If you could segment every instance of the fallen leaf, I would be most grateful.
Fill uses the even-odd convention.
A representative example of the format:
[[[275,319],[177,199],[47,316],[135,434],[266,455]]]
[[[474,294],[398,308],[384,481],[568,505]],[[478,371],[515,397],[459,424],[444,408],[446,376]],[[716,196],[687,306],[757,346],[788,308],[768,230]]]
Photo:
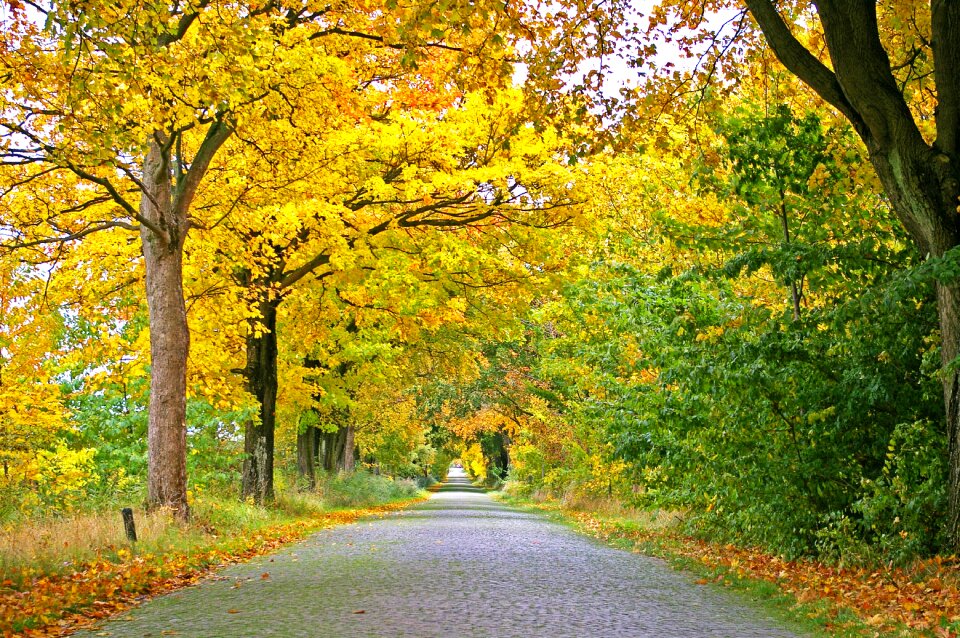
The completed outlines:
[[[410,501],[377,507],[325,514],[307,520],[270,527],[223,545],[211,544],[199,551],[183,554],[175,551],[159,554],[145,553],[135,556],[118,554],[116,562],[100,559],[66,565],[70,570],[54,574],[34,568],[23,569],[16,579],[0,577],[0,633],[13,623],[31,623],[33,627],[28,634],[37,638],[59,636],[71,631],[92,625],[95,620],[111,616],[151,597],[195,584],[202,578],[213,576],[213,580],[229,580],[211,574],[211,570],[272,552],[319,529],[354,522],[361,517],[406,506]],[[161,635],[179,635],[176,630],[165,630]],[[233,589],[239,588],[243,581],[237,578],[232,585]],[[123,616],[118,621],[134,621],[133,616]],[[296,552],[291,559],[297,560]]]

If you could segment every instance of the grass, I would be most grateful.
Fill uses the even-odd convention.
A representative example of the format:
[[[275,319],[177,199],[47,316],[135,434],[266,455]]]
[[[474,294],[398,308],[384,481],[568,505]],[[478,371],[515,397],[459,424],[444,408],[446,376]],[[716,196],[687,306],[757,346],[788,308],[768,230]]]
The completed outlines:
[[[331,511],[362,508],[415,498],[420,492],[412,481],[398,481],[357,471],[351,475],[335,476],[321,480],[315,492],[305,493],[291,490],[278,493],[276,501],[267,507],[241,501],[231,494],[206,493],[192,503],[191,522],[185,525],[177,522],[165,511],[146,512],[141,507],[134,510],[138,541],[131,544],[126,538],[118,504],[109,511],[84,512],[52,517],[21,520],[0,529],[0,582],[9,581],[16,586],[38,575],[55,575],[69,572],[82,564],[100,560],[115,561],[133,555],[161,555],[169,553],[194,551],[212,544],[221,538],[323,515]]]
[[[0,531],[0,580],[12,579],[15,583],[27,575],[59,573],[69,570],[75,565],[95,559],[99,556],[115,555],[119,550],[130,552],[133,545],[126,539],[119,510],[114,513],[87,513],[49,519],[33,519]],[[136,548],[156,552],[165,546],[177,543],[179,537],[185,534],[193,535],[197,532],[188,527],[183,528],[173,522],[170,516],[163,512],[146,513],[139,509],[135,514],[139,542]]]
[[[365,472],[355,472],[348,475],[339,475],[331,477],[318,485],[317,491],[323,501],[330,507],[363,507],[379,503],[414,497],[421,492],[415,481],[408,479],[395,480]]]

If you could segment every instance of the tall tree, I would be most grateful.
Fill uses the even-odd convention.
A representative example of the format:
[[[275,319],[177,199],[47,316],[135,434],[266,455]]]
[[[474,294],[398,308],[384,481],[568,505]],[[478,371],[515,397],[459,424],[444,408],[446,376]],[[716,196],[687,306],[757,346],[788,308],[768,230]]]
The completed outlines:
[[[607,32],[633,65],[652,70],[640,87],[627,89],[614,98],[599,90],[599,101],[612,110],[622,108],[629,121],[654,117],[676,107],[689,113],[709,106],[713,98],[734,91],[736,80],[768,62],[766,50],[822,100],[822,108],[836,112],[851,125],[865,145],[869,160],[896,215],[923,254],[937,263],[954,258],[960,235],[957,210],[960,193],[960,84],[960,4],[949,0],[933,0],[929,5],[905,1],[878,3],[872,0],[817,0],[811,3],[767,0],[703,0],[693,3],[669,1],[658,2],[649,13],[649,28],[624,28],[640,19],[636,15]],[[944,274],[936,283],[942,358],[942,380],[946,429],[949,445],[949,515],[945,525],[955,547],[960,547],[960,368],[955,364],[960,350],[960,283]],[[690,62],[663,64],[664,51],[671,51]],[[602,89],[610,74],[598,73],[587,88]]]
[[[183,290],[183,252],[188,233],[197,224],[191,210],[216,155],[234,133],[258,117],[274,118],[293,115],[263,112],[263,99],[282,92],[293,70],[308,66],[322,77],[342,72],[344,58],[381,70],[366,75],[387,85],[416,68],[418,59],[432,52],[450,52],[448,68],[460,68],[462,78],[500,79],[507,71],[505,38],[494,33],[512,19],[503,6],[454,3],[439,11],[416,4],[373,7],[285,6],[281,1],[250,5],[203,0],[192,3],[144,4],[134,0],[116,3],[32,3],[29,14],[21,3],[10,3],[0,44],[5,86],[0,96],[0,155],[5,166],[3,192],[10,197],[31,180],[58,172],[72,173],[86,184],[61,202],[44,202],[32,220],[7,220],[5,247],[61,246],[103,229],[122,228],[139,233],[145,264],[151,339],[148,502],[153,506],[169,506],[182,518],[187,518],[185,394],[189,336]],[[483,50],[488,64],[480,65],[477,50]],[[36,12],[44,15],[39,27]]]
[[[336,315],[367,309],[411,317],[427,309],[416,306],[440,289],[445,304],[447,296],[471,284],[490,285],[505,259],[516,263],[526,229],[560,226],[576,214],[571,169],[557,160],[565,154],[558,136],[539,133],[525,120],[524,105],[517,91],[432,98],[443,104],[370,118],[346,133],[323,130],[325,118],[310,118],[321,126],[309,137],[315,140],[293,166],[271,167],[284,187],[243,201],[244,208],[261,202],[249,215],[236,215],[223,225],[224,240],[217,242],[216,258],[232,273],[251,312],[246,333],[244,373],[248,389],[259,406],[259,418],[249,422],[245,438],[248,460],[244,468],[242,493],[259,501],[272,499],[273,467],[281,325],[277,317],[282,304],[295,290],[315,288],[315,295],[335,294],[340,307]],[[357,286],[375,270],[406,269],[393,277],[408,287],[406,296],[384,286]],[[290,341],[289,347],[300,348],[292,360],[318,356],[318,345]],[[268,146],[263,140],[246,153],[261,157]],[[481,264],[492,269],[485,279],[473,270]],[[428,235],[446,238],[426,246]],[[390,264],[403,255],[410,255],[405,264]],[[445,271],[455,265],[460,278]],[[488,258],[502,250],[502,258]],[[433,265],[442,258],[444,267]]]
[[[878,19],[879,4],[870,0],[820,0],[814,3],[831,65],[823,63],[795,34],[771,0],[744,0],[766,40],[782,64],[849,120],[867,147],[870,160],[899,219],[925,256],[941,259],[960,244],[960,38],[960,3],[947,0],[932,0],[929,11],[929,38],[917,39],[915,55],[932,66],[935,133],[925,138],[922,119],[904,90],[911,85],[896,77],[895,66],[899,52],[887,50],[884,42],[889,38]],[[960,368],[955,364],[960,351],[960,283],[952,279],[936,282],[943,366],[942,379],[949,448],[949,502],[947,528],[953,546],[960,547]],[[927,10],[904,1],[888,9],[891,13],[924,18]]]

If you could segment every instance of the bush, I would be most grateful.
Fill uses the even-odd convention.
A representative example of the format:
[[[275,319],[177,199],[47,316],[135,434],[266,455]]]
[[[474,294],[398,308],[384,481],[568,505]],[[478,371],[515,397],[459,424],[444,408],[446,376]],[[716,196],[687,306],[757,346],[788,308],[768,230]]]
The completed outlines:
[[[415,481],[408,479],[395,480],[381,475],[374,475],[364,470],[348,474],[342,473],[320,481],[317,490],[326,504],[333,507],[363,507],[417,496],[420,489]]]
[[[915,555],[924,555],[946,546],[942,516],[947,504],[947,454],[944,436],[928,420],[897,425],[890,441],[882,474],[875,480],[863,482],[864,496],[853,507],[863,518],[863,525],[866,537],[897,563]]]

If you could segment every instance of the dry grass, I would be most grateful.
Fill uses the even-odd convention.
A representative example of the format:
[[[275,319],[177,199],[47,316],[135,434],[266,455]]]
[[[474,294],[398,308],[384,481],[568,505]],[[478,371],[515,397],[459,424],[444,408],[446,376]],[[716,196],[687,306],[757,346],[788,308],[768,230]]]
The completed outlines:
[[[79,514],[74,516],[31,521],[6,529],[0,529],[0,581],[25,568],[32,568],[45,573],[52,571],[57,572],[74,564],[95,559],[99,555],[112,554],[121,549],[131,550],[131,544],[126,538],[120,512],[93,514]],[[168,514],[160,511],[147,514],[140,509],[134,513],[137,529],[139,548],[153,548],[162,544],[181,529]]]
[[[683,513],[676,511],[639,509],[625,504],[615,498],[577,495],[566,495],[561,502],[563,507],[567,509],[594,514],[606,518],[613,519],[634,524],[652,532],[658,532],[677,527],[683,520]]]
[[[138,539],[135,545],[126,540],[120,509],[91,513],[78,513],[66,516],[22,520],[8,527],[0,527],[0,583],[7,579],[20,582],[37,574],[55,574],[71,571],[75,566],[102,558],[115,561],[124,552],[159,555],[172,551],[186,552],[207,545],[217,536],[230,537],[273,525],[310,518],[344,507],[354,509],[409,499],[417,494],[416,487],[406,482],[371,476],[359,472],[347,477],[334,477],[321,484],[325,495],[299,493],[293,490],[279,492],[276,503],[270,506],[260,506],[240,501],[234,496],[205,495],[192,504],[190,523],[185,525],[175,522],[168,512],[158,511],[147,513],[141,509],[134,510]]]
[[[615,497],[587,495],[571,489],[560,497],[545,491],[536,491],[524,499],[545,505],[552,503],[566,510],[588,513],[604,518],[626,523],[654,532],[663,532],[677,527],[684,521],[684,513],[680,511],[638,509],[624,503]],[[511,492],[508,484],[507,493]]]

